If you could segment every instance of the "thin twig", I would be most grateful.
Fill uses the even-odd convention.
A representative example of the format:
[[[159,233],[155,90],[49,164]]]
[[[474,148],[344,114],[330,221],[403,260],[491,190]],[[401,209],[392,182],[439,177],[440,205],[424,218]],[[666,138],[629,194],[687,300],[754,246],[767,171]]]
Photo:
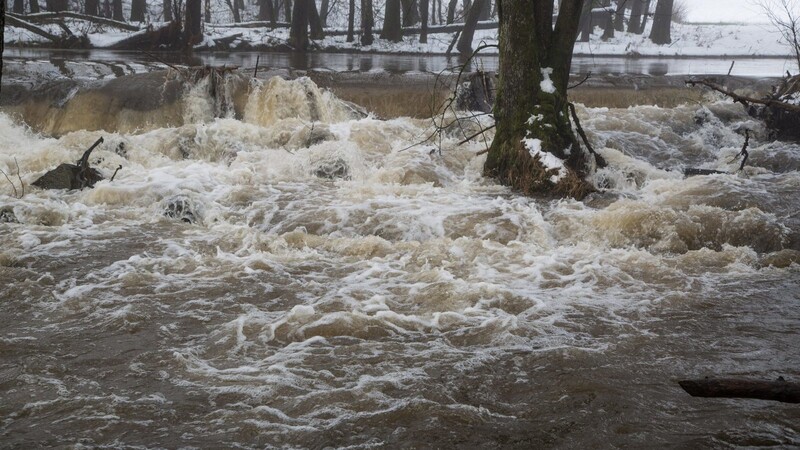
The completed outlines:
[[[14,191],[14,197],[17,198],[18,198],[18,192],[16,187],[7,174],[1,169],[0,168],[0,173],[2,173],[11,185]]]
[[[570,102],[567,104],[571,114],[572,118],[575,125],[579,134],[588,150],[595,158],[598,167],[606,167],[607,163],[603,157],[597,153],[595,151],[589,142],[588,138],[579,121],[574,104]]]
[[[25,189],[23,180],[21,178],[19,165],[16,157],[14,157],[15,164],[17,171],[17,176],[21,186],[21,194],[20,198],[24,197],[25,193]]]
[[[110,180],[110,182],[113,182],[117,174],[117,173],[124,167],[120,164],[113,174]]]
[[[581,81],[574,85],[570,86],[568,86],[568,90],[576,88],[580,86],[586,82],[592,75],[592,74],[590,71]]]

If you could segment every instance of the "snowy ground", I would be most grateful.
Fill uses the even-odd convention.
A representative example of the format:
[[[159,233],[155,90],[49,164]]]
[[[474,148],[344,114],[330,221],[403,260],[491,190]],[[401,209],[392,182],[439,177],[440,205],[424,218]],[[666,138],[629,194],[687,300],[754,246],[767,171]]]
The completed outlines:
[[[674,57],[717,56],[723,57],[746,56],[785,57],[789,54],[789,47],[782,42],[780,34],[768,24],[748,23],[744,24],[673,24],[673,44],[657,46],[648,39],[649,31],[642,35],[618,33],[616,37],[605,42],[600,39],[601,31],[598,27],[590,43],[576,43],[575,55],[616,56],[651,56]],[[445,54],[453,39],[454,34],[435,34],[429,36],[427,45],[419,43],[417,36],[407,36],[401,43],[393,43],[376,38],[374,45],[364,46],[357,42],[347,43],[345,36],[330,36],[314,43],[321,50],[336,51]],[[198,50],[215,48],[215,40],[234,35],[242,35],[230,45],[230,49],[264,49],[285,47],[288,36],[288,29],[241,28],[217,26],[208,26],[205,31],[206,39],[198,46]],[[93,25],[88,25],[76,20],[69,24],[76,34],[86,34],[94,47],[101,48],[107,47],[132,34]],[[5,43],[11,45],[46,45],[46,40],[25,30],[7,26],[5,34]],[[497,43],[497,30],[480,30],[475,33],[474,46]],[[44,25],[46,29],[55,34],[61,33],[56,25]],[[483,53],[496,53],[496,49],[489,49]]]

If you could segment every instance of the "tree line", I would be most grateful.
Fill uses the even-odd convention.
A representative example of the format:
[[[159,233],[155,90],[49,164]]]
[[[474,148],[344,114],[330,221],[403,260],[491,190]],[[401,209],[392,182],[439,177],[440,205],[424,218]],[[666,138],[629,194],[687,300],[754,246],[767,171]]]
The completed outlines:
[[[10,11],[18,15],[69,11],[82,13],[87,16],[102,17],[121,22],[141,23],[154,21],[183,22],[195,41],[202,38],[203,23],[222,22],[232,20],[234,24],[272,28],[290,28],[289,47],[300,50],[308,49],[314,40],[320,40],[329,34],[346,34],[348,43],[357,40],[363,45],[372,45],[376,38],[392,42],[401,42],[406,35],[417,35],[419,43],[427,43],[429,33],[457,33],[450,47],[463,54],[471,54],[475,30],[497,28],[499,0],[331,0],[213,0],[174,0],[125,0],[60,0],[44,0],[44,6],[37,0],[7,0],[13,2]],[[617,31],[643,34],[649,20],[653,22],[650,38],[657,44],[670,43],[670,27],[675,0],[581,0],[578,41],[587,42],[597,26],[603,30],[601,39],[611,39]]]

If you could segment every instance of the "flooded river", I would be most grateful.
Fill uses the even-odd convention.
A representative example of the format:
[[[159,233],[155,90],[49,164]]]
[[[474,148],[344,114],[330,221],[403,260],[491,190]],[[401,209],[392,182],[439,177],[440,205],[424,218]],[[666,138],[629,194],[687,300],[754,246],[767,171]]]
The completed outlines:
[[[715,99],[675,107],[577,108],[590,139],[611,165],[592,180],[603,190],[584,201],[523,198],[482,176],[484,140],[457,145],[479,125],[469,119],[436,135],[429,119],[367,117],[307,79],[289,80],[254,80],[241,111],[222,114],[202,83],[184,92],[166,124],[158,110],[136,130],[69,131],[54,139],[0,112],[0,168],[11,176],[0,180],[0,447],[131,448],[716,448],[791,447],[800,445],[800,407],[754,400],[691,398],[678,387],[677,380],[715,375],[800,381],[800,145],[772,142],[738,105]],[[80,191],[45,191],[29,187],[45,170],[76,159],[101,135],[106,139],[93,154],[90,162],[108,177],[121,165],[117,178]],[[683,179],[683,166],[736,171],[745,126],[756,131],[743,172]],[[99,115],[97,104],[74,114]]]

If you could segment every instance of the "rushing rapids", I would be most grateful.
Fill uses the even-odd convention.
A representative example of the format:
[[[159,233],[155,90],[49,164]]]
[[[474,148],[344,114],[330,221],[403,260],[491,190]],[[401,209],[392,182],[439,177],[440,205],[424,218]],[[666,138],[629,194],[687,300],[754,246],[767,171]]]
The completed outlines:
[[[434,131],[429,120],[401,118],[378,121],[306,80],[272,80],[250,84],[238,108],[233,95],[223,109],[202,82],[161,108],[136,117],[136,127],[104,121],[101,131],[84,131],[73,124],[99,123],[94,102],[76,103],[57,139],[30,128],[0,113],[0,166],[10,179],[0,179],[0,391],[1,446],[294,448],[351,447],[508,447],[787,446],[800,445],[800,410],[751,400],[697,400],[684,395],[675,381],[683,377],[722,374],[769,378],[800,378],[800,213],[800,146],[754,140],[744,172],[683,179],[682,166],[732,170],[743,139],[736,128],[759,128],[735,105],[722,102],[666,108],[640,106],[623,109],[578,108],[585,129],[610,164],[592,180],[604,190],[583,202],[522,198],[482,177],[484,141],[456,145],[477,126],[449,127],[433,140],[418,145]],[[101,134],[106,141],[93,152],[92,165],[108,176],[121,164],[117,178],[80,191],[31,190],[30,183],[58,163],[75,161]],[[21,197],[16,165],[27,190]]]

